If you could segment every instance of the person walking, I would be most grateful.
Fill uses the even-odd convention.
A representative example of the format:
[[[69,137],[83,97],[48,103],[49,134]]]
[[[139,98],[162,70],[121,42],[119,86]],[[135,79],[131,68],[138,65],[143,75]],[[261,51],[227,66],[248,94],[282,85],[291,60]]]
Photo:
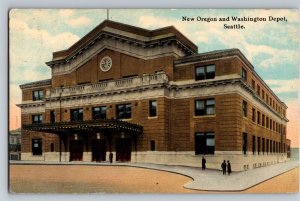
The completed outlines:
[[[231,173],[231,165],[229,160],[227,160],[227,170],[229,176]]]
[[[221,165],[222,171],[223,171],[223,175],[226,175],[226,162],[225,159]]]
[[[113,154],[114,153],[110,152],[109,157],[110,163],[112,163],[113,159]]]
[[[206,168],[206,160],[203,156],[202,158],[202,170],[205,170]]]

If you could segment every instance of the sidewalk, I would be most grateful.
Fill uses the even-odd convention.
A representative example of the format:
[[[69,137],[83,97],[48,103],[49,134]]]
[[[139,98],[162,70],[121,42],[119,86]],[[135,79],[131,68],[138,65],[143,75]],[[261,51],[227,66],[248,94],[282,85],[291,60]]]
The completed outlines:
[[[80,162],[58,162],[24,161],[11,161],[10,164],[35,165],[80,165],[111,166],[127,166],[143,168],[159,170],[171,172],[184,175],[189,177],[193,179],[193,181],[189,183],[184,184],[184,187],[190,189],[212,191],[242,191],[254,186],[262,182],[293,169],[299,166],[299,161],[290,161],[285,163],[281,163],[274,165],[258,168],[242,172],[232,173],[229,177],[228,175],[224,176],[221,171],[215,170],[208,170],[208,169],[204,171],[200,168],[180,166],[163,165],[153,164],[131,163],[112,163],[114,164],[106,163]]]

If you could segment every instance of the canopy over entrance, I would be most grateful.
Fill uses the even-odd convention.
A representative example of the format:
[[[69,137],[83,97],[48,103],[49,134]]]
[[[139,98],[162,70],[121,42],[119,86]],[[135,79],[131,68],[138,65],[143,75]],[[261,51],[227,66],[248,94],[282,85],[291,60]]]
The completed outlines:
[[[50,123],[34,124],[23,124],[21,129],[33,131],[42,132],[52,133],[60,135],[68,134],[81,133],[87,133],[110,132],[125,132],[130,134],[141,135],[143,132],[143,127],[137,124],[135,124],[119,120],[111,119],[110,120],[106,119],[103,119],[99,120],[89,120],[83,121],[61,122]]]

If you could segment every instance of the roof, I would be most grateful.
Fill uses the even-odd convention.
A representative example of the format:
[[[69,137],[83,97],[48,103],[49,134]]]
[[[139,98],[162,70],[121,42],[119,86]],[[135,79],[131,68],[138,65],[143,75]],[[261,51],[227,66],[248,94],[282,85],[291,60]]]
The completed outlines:
[[[27,83],[20,85],[20,88],[23,89],[35,87],[45,86],[47,85],[51,85],[51,80],[53,79],[46,79],[44,80],[43,80],[32,82]]]
[[[198,52],[198,47],[190,40],[179,31],[173,26],[169,26],[153,30],[144,29],[142,28],[109,20],[105,20],[69,48],[68,49],[55,52],[53,52],[53,60],[45,63],[48,65],[52,64],[55,60],[68,60],[73,57],[76,57],[76,53],[81,51],[85,51],[86,47],[94,43],[97,39],[101,38],[101,34],[105,34],[110,33],[104,28],[109,27],[117,30],[150,38],[150,41],[154,41],[160,40],[166,38],[174,37],[194,54]],[[140,41],[135,38],[131,38],[139,42],[150,42],[148,41]],[[115,34],[119,36],[121,35]]]

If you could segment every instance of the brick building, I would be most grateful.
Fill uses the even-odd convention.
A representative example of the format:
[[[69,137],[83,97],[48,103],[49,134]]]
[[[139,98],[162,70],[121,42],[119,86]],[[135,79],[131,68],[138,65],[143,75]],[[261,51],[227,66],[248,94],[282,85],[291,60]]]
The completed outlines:
[[[69,161],[109,161],[108,154],[112,152],[114,162],[130,162],[184,165],[191,166],[200,166],[202,156],[206,156],[207,168],[219,169],[223,160],[231,160],[233,171],[240,171],[286,161],[286,127],[288,120],[286,116],[287,106],[280,100],[255,71],[253,66],[238,49],[221,50],[198,54],[197,46],[172,26],[152,30],[148,30],[107,20],[99,25],[68,49],[53,53],[53,59],[46,63],[52,70],[51,79],[28,83],[21,85],[22,93],[22,103],[18,105],[21,109],[22,123],[22,160]]]

